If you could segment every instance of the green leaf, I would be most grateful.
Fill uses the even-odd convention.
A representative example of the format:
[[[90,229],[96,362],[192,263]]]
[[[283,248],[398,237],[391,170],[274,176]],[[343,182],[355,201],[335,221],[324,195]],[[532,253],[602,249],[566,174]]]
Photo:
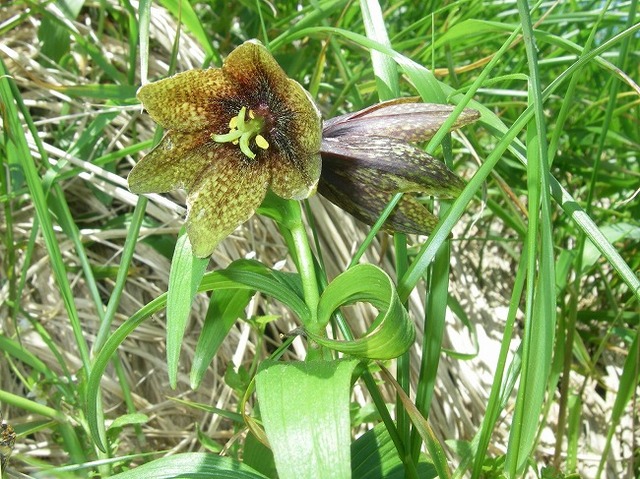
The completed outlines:
[[[415,338],[415,328],[398,296],[391,278],[379,268],[370,264],[360,264],[351,268],[334,279],[323,292],[318,307],[318,321],[324,325],[328,323],[334,311],[340,307],[358,302],[369,302],[379,310],[379,314],[365,335],[361,338],[351,341],[332,340],[307,332],[314,341],[325,347],[358,357],[373,359],[389,359],[397,357],[409,349]]]
[[[405,468],[400,458],[393,442],[384,424],[380,423],[353,442],[351,446],[352,470],[351,477],[361,479],[405,479]],[[422,479],[429,479],[437,477],[437,472],[426,456],[421,455],[417,466],[418,476]]]
[[[213,48],[211,41],[212,36],[208,34],[199,19],[190,2],[186,2],[175,0],[161,0],[160,3],[172,13],[193,35],[197,39],[204,50],[208,58],[215,58],[219,61],[219,57],[217,53]]]
[[[47,250],[54,278],[58,286],[60,296],[67,312],[80,358],[85,373],[89,373],[90,365],[89,351],[76,305],[76,300],[70,284],[66,267],[54,228],[54,223],[51,213],[48,208],[46,196],[39,173],[38,166],[48,161],[40,145],[41,158],[36,164],[36,159],[32,156],[18,111],[20,111],[28,124],[34,138],[38,138],[37,131],[27,108],[13,79],[0,58],[0,101],[2,105],[4,134],[14,144],[29,191]]]
[[[125,472],[112,476],[111,479],[169,479],[186,478],[199,479],[209,477],[219,479],[266,479],[267,477],[236,460],[207,453],[186,453],[165,457],[155,460]]]
[[[167,342],[167,364],[170,384],[173,389],[177,384],[177,374],[179,358],[182,342],[193,300],[200,284],[209,260],[208,258],[201,259],[194,255],[187,235],[183,234],[177,241],[169,276],[169,282],[167,296]]]
[[[61,93],[74,97],[83,97],[104,100],[111,100],[115,102],[126,102],[130,103],[134,98],[138,87],[134,85],[118,84],[106,84],[66,85],[52,86],[51,88]]]
[[[277,477],[277,472],[272,451],[255,437],[250,431],[246,436],[243,449],[243,462],[247,465],[264,474],[273,478]]]
[[[198,288],[198,292],[229,289],[236,289],[257,290],[281,302],[289,307],[301,318],[306,318],[310,315],[308,309],[298,293],[288,288],[285,284],[274,277],[273,271],[258,262],[243,260],[246,264],[251,264],[256,271],[248,271],[247,268],[216,271],[205,274]],[[99,406],[100,382],[103,374],[113,355],[124,340],[145,320],[165,307],[167,300],[167,292],[147,304],[123,323],[110,335],[94,360],[87,384],[86,403],[86,410],[87,420],[92,437],[96,445],[100,450],[105,451],[105,438],[101,436]],[[281,278],[282,274],[274,275]]]
[[[609,457],[609,452],[614,435],[627,406],[631,400],[640,382],[640,375],[639,371],[640,365],[640,336],[636,329],[633,341],[629,347],[628,354],[624,364],[619,387],[614,402],[610,420],[606,443],[598,469],[597,477],[601,477],[601,473],[606,463],[606,458]]]
[[[203,448],[208,451],[214,453],[220,453],[224,451],[224,447],[209,436],[208,432],[202,430],[199,424],[196,424],[196,433],[198,440]]]
[[[350,426],[349,403],[352,375],[358,360],[337,360],[281,363],[269,361],[264,361],[256,377],[256,390],[264,427],[274,454],[277,469],[280,479],[321,478],[325,479],[350,477],[351,470],[350,451]]]
[[[42,18],[40,27],[38,30],[38,38],[42,43],[41,54],[49,59],[53,62],[59,62],[63,56],[69,52],[70,48],[70,38],[66,27],[58,22],[53,20],[47,15]]]
[[[527,259],[527,280],[525,294],[525,311],[521,378],[510,432],[505,465],[506,475],[513,477],[522,475],[537,441],[536,431],[541,427],[540,419],[550,375],[555,339],[556,311],[555,266],[553,246],[553,231],[550,201],[548,148],[540,73],[538,65],[537,46],[534,40],[532,20],[527,2],[519,0],[517,4],[523,31],[529,74],[529,104],[534,110],[534,120],[528,123],[526,132],[528,211],[528,225],[525,244]]]
[[[202,330],[198,340],[191,370],[190,382],[193,389],[198,388],[213,358],[216,354],[220,346],[237,320],[241,315],[255,292],[251,290],[223,290],[214,292],[210,301]]]
[[[149,421],[149,417],[147,415],[140,413],[134,413],[130,414],[127,414],[120,416],[116,419],[113,422],[109,428],[109,430],[116,428],[121,428],[128,425],[139,424],[144,424]]]
[[[622,240],[628,237],[632,237],[636,239],[640,239],[640,227],[629,223],[619,223],[602,226],[600,229],[601,232],[608,241],[612,244]],[[582,271],[585,272],[603,255],[601,253],[590,239],[585,245],[583,253],[582,263],[583,267]]]
[[[373,49],[370,52],[374,73],[376,78],[377,90],[381,101],[389,100],[400,96],[400,90],[398,80],[398,74],[396,62],[389,56]],[[391,49],[391,43],[386,29],[381,7],[377,0],[361,0],[360,5],[367,38],[375,41]]]
[[[71,19],[75,19],[78,15],[83,6],[84,6],[85,0],[59,0],[55,3],[57,3],[61,10]]]
[[[0,349],[7,361],[12,359],[6,356],[9,356],[18,360],[27,365],[31,368],[44,376],[49,380],[53,381],[56,377],[54,373],[48,368],[46,364],[17,341],[11,339],[0,333]]]
[[[285,227],[290,229],[295,221],[296,216],[299,216],[299,208],[295,201],[286,200],[278,196],[270,190],[269,190],[260,206],[257,210],[256,213],[270,218]]]
[[[70,39],[68,27],[58,21],[54,21],[52,12],[48,11],[43,17],[38,32],[38,37],[42,44],[40,51],[41,54],[54,62],[59,62],[62,57],[70,52]],[[75,20],[84,4],[84,0],[60,0],[52,3],[70,20]],[[55,16],[60,13],[56,9]]]
[[[115,419],[109,427],[107,431],[107,435],[110,440],[116,440],[118,437],[123,427],[127,426],[131,426],[145,424],[149,421],[149,417],[147,415],[140,413],[132,413],[130,414],[125,414]]]
[[[431,458],[438,477],[443,479],[447,479],[451,477],[451,473],[447,458],[442,445],[439,441],[426,419],[421,414],[407,394],[389,372],[387,369],[380,365],[382,374],[386,381],[395,388],[399,400],[401,401],[417,432],[424,442]]]
[[[281,302],[291,308],[303,323],[309,315],[309,310],[302,298],[301,286],[298,274],[277,272],[256,261],[250,260],[240,260],[233,263],[234,266],[218,272],[223,276],[228,279],[242,285],[246,288],[257,290]],[[207,274],[203,280],[202,289],[207,291],[210,277],[215,283],[219,280]],[[236,266],[242,264],[242,268]]]

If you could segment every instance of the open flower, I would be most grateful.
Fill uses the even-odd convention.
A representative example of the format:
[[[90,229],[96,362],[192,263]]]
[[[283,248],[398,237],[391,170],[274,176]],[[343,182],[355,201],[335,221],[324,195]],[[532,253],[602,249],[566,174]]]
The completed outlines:
[[[135,193],[160,193],[182,188],[187,191],[187,232],[195,255],[205,257],[211,254],[220,241],[251,217],[264,198],[269,188],[280,197],[287,199],[304,199],[315,191],[320,173],[321,117],[309,94],[296,82],[288,77],[263,45],[254,40],[246,42],[231,52],[220,69],[192,70],[141,87],[137,96],[151,117],[168,131],[160,143],[133,168],[128,177],[129,189]]]
[[[452,111],[453,106],[419,103],[401,99],[381,103],[357,112],[336,117],[324,123],[321,152],[323,168],[318,190],[326,198],[368,225],[373,225],[394,195],[401,192],[406,193],[383,226],[384,231],[423,234],[429,234],[437,223],[437,219],[418,199],[415,194],[446,198],[456,197],[466,184],[442,162],[435,159],[410,142],[426,141],[433,136]],[[457,128],[479,119],[479,113],[471,109],[465,109],[452,127]]]

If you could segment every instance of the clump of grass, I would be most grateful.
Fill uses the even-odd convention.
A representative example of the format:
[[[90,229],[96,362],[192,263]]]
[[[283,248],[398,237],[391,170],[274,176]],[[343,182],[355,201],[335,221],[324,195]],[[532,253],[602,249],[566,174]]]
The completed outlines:
[[[411,392],[412,402],[398,401],[393,383],[375,366],[353,386],[353,437],[369,430],[353,450],[364,450],[374,436],[391,451],[383,464],[403,468],[407,477],[429,477],[434,468],[457,477],[550,472],[617,477],[638,475],[637,427],[639,281],[639,146],[638,27],[635,3],[595,6],[589,12],[568,1],[545,7],[472,1],[444,6],[403,1],[377,9],[377,2],[329,0],[299,9],[287,2],[228,5],[220,11],[207,2],[122,3],[110,0],[94,4],[11,2],[0,7],[0,92],[2,111],[0,198],[2,204],[0,296],[0,408],[18,435],[7,475],[106,477],[170,454],[210,450],[231,460],[189,455],[163,468],[214,470],[237,466],[237,459],[274,478],[274,463],[255,460],[270,454],[246,428],[252,380],[261,362],[276,352],[288,361],[305,358],[306,342],[282,337],[300,325],[291,310],[265,293],[227,298],[219,292],[197,294],[191,304],[173,389],[166,359],[166,317],[158,299],[167,290],[173,254],[185,210],[182,193],[141,199],[127,191],[126,174],[159,137],[134,97],[140,83],[191,68],[215,65],[243,40],[257,37],[267,44],[289,76],[297,79],[311,92],[326,118],[392,97],[420,95],[423,100],[474,107],[483,113],[481,124],[452,136],[438,135],[424,149],[446,160],[469,184],[457,200],[436,205],[441,221],[430,238],[376,235],[322,199],[313,197],[304,207],[322,280],[331,281],[357,261],[376,264],[392,277],[417,329],[416,346],[393,363],[400,388]],[[295,273],[297,261],[274,221],[257,216],[218,247],[208,266],[211,278],[240,258],[254,258],[277,272]],[[230,327],[216,342],[216,353],[195,390],[188,372],[200,358],[197,341],[212,320],[226,316]],[[371,310],[361,304],[347,313],[357,337],[371,323]],[[105,352],[123,326],[132,325],[112,356]],[[366,467],[353,456],[354,478]],[[236,302],[242,306],[225,314],[219,307]]]

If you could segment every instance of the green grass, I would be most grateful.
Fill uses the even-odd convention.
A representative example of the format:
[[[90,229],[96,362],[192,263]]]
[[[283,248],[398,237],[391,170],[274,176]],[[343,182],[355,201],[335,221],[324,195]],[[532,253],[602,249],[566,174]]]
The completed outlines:
[[[375,349],[380,358],[399,354],[366,332],[374,316],[363,304],[332,315],[331,331],[354,347],[328,342],[310,354],[325,364],[297,381],[351,406],[350,435],[337,431],[327,457],[340,463],[336,470],[375,471],[371,477],[483,477],[558,474],[552,477],[633,477],[639,474],[637,398],[640,368],[640,160],[640,30],[636,2],[480,2],[345,1],[265,2],[142,1],[138,9],[126,0],[94,2],[4,2],[0,9],[0,207],[0,412],[19,434],[6,476],[109,477],[168,454],[210,451],[211,455],[176,456],[154,464],[167,472],[194,470],[274,477],[276,464],[260,440],[264,432],[288,451],[299,441],[287,428],[308,422],[331,431],[317,394],[290,394],[283,405],[263,378],[273,359],[296,366],[304,357],[307,341],[287,334],[300,326],[322,336],[316,305],[330,317],[334,307],[352,298],[393,313],[395,332],[416,324],[416,345],[395,361],[362,361],[346,374],[334,359],[338,350],[362,358]],[[285,71],[311,92],[325,118],[403,95],[480,110],[482,119],[452,135],[444,127],[424,148],[468,180],[459,198],[435,203],[440,222],[429,238],[377,233],[315,196],[303,205],[306,228],[297,221],[301,209],[283,209],[275,202],[226,240],[207,263],[191,263],[177,236],[183,223],[184,194],[137,196],[127,191],[126,174],[161,135],[134,97],[139,84],[191,68],[218,66],[232,49],[252,37],[268,46]],[[360,262],[377,264],[398,286],[367,288],[368,268],[350,268]],[[281,477],[304,474],[295,467],[306,459],[275,457]],[[194,282],[188,290],[179,290],[185,270]],[[290,387],[285,366],[280,391]],[[185,256],[171,265],[174,248]],[[397,384],[382,371],[383,365],[393,371]],[[170,283],[179,294],[164,296]]]

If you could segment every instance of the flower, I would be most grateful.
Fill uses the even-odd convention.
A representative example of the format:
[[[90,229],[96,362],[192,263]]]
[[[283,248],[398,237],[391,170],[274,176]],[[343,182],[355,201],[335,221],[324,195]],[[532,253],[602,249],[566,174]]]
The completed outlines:
[[[187,212],[186,229],[194,254],[199,257],[210,256],[220,241],[251,217],[264,198],[269,188],[280,197],[287,199],[303,199],[315,192],[321,169],[320,151],[322,123],[320,114],[309,95],[300,84],[289,78],[262,44],[254,40],[243,43],[229,54],[221,68],[187,71],[166,79],[142,86],[136,95],[150,116],[161,126],[168,130],[162,141],[131,170],[128,180],[130,190],[135,193],[159,193],[181,188],[187,190]]]
[[[0,472],[4,471],[14,448],[16,438],[16,434],[12,426],[3,421],[0,414]]]
[[[446,105],[414,103],[409,99],[399,99],[381,103],[357,112],[339,116],[325,122],[321,152],[323,168],[317,192],[368,225],[374,224],[395,194],[402,192],[406,193],[383,225],[383,229],[390,233],[395,232],[427,234],[434,228],[438,220],[418,199],[413,193],[446,198],[456,197],[466,184],[442,162],[435,159],[410,142],[426,141],[432,137],[454,108]],[[456,128],[472,122],[479,118],[479,112],[465,108],[452,127]]]

